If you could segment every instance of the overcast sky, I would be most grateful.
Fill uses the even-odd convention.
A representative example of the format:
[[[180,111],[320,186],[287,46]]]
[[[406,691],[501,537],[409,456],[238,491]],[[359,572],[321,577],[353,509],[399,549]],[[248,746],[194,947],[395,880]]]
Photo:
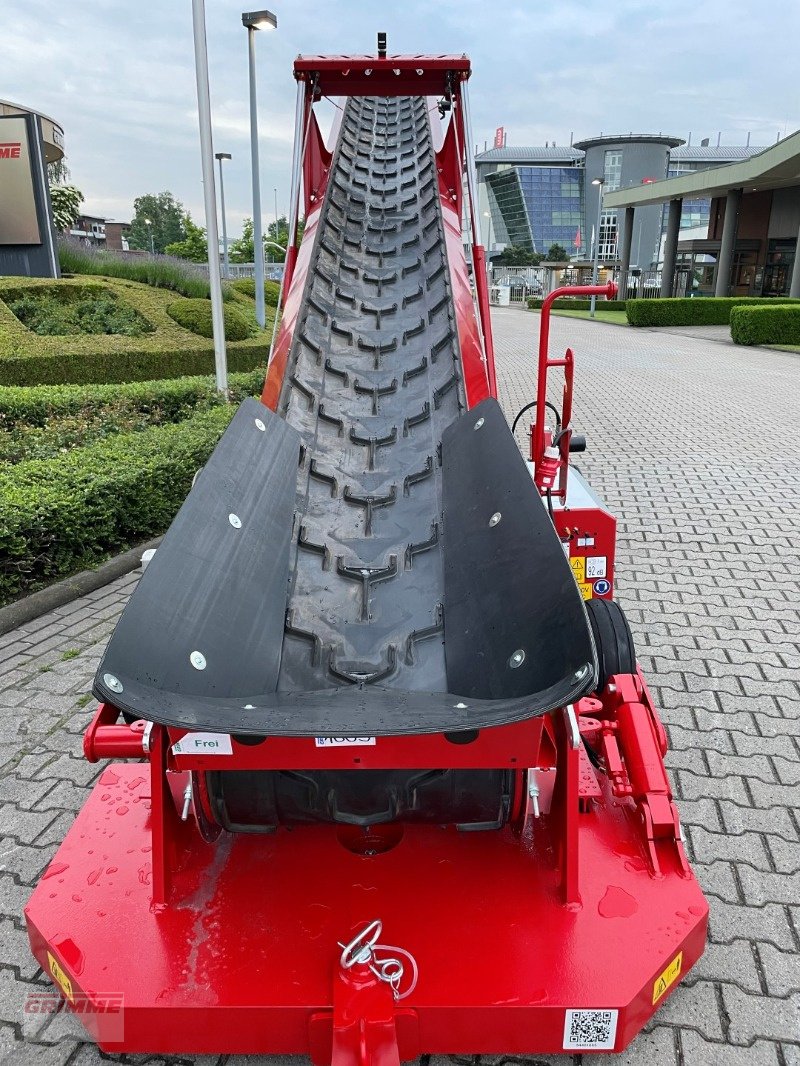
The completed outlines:
[[[722,132],[722,144],[743,144],[750,130],[752,144],[767,145],[800,127],[797,50],[800,33],[800,4],[795,0],[548,0],[383,0],[271,0],[280,24],[277,32],[259,34],[257,41],[263,209],[268,222],[274,217],[273,189],[277,187],[279,214],[287,211],[294,102],[291,62],[297,53],[374,52],[376,31],[388,31],[390,52],[467,52],[474,62],[471,89],[475,141],[491,140],[496,126],[505,125],[509,145],[565,143],[602,132],[662,132],[698,140]],[[0,96],[50,114],[63,125],[72,180],[84,191],[86,211],[128,221],[136,195],[170,189],[202,224],[203,217],[191,25],[191,0],[2,0],[3,34],[0,43]],[[238,233],[243,217],[251,215],[246,33],[241,24],[241,0],[206,0],[215,150],[233,153],[225,175],[230,235]]]

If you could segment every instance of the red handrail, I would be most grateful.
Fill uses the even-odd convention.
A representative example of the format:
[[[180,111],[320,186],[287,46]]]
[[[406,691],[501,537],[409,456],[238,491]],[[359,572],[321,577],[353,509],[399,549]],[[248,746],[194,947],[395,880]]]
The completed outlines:
[[[604,296],[608,299],[613,299],[619,289],[613,280],[605,285],[567,286],[553,290],[542,302],[538,360],[536,414],[532,445],[532,457],[535,469],[535,480],[541,490],[540,473],[546,445],[545,438],[547,386],[547,372],[550,367],[565,367],[565,386],[562,413],[568,417],[563,426],[566,430],[572,404],[572,351],[568,350],[564,359],[551,361],[548,357],[551,306],[556,299],[566,296]],[[568,453],[568,439],[561,455]],[[565,493],[565,479],[562,479],[562,493]]]

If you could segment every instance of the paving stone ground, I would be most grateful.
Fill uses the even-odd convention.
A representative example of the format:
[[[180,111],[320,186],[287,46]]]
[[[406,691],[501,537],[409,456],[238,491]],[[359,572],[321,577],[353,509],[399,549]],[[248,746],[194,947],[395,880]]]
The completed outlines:
[[[553,321],[554,348],[573,345],[577,358],[576,427],[587,434],[589,449],[579,464],[619,517],[618,593],[631,621],[642,661],[672,740],[668,759],[695,869],[711,903],[710,937],[706,955],[625,1054],[605,1059],[609,1064],[707,1064],[800,1066],[800,916],[798,795],[800,791],[798,609],[800,356],[774,351],[741,349],[705,332],[663,333],[562,318]],[[81,760],[81,735],[93,708],[88,688],[104,644],[137,578],[131,575],[0,638],[0,808],[4,841],[0,848],[0,1062],[92,1066],[101,1062],[242,1064],[243,1058],[108,1057],[100,1054],[69,1015],[58,1015],[42,1025],[23,1010],[26,997],[49,986],[29,954],[21,916],[23,905],[100,770]],[[509,415],[533,396],[537,315],[511,309],[494,312],[501,396]],[[566,1066],[594,1056],[513,1060]],[[619,960],[609,959],[610,980]]]

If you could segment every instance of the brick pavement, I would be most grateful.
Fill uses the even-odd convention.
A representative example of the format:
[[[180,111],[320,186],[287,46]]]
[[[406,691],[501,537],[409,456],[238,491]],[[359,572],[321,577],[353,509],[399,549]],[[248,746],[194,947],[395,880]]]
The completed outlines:
[[[577,428],[587,433],[589,449],[579,464],[619,518],[618,590],[637,638],[639,656],[660,706],[672,741],[669,759],[693,863],[711,903],[710,942],[705,956],[627,1053],[605,1059],[610,1064],[708,1064],[800,1066],[800,925],[798,789],[800,770],[797,719],[800,711],[797,595],[798,493],[798,357],[787,353],[736,348],[711,337],[629,329],[564,318],[553,320],[553,345],[573,344],[578,362]],[[0,1062],[84,1066],[110,1061],[162,1064],[162,1057],[102,1057],[70,1016],[60,1014],[38,1028],[22,1010],[26,995],[49,985],[30,957],[20,916],[24,903],[99,771],[80,758],[81,735],[92,709],[88,688],[103,645],[137,578],[133,574],[0,638],[0,805],[4,837],[0,858]],[[515,310],[496,310],[494,317],[502,398],[510,415],[533,395],[533,353],[539,316]],[[236,1065],[244,1059],[211,1057],[170,1062]],[[522,1061],[564,1065],[582,1060],[566,1056]]]

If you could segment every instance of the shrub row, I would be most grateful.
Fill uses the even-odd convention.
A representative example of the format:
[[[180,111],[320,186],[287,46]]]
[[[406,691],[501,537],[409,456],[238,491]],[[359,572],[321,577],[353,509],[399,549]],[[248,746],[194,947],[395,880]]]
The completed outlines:
[[[280,283],[270,280],[265,280],[264,284],[265,302],[267,306],[277,307],[280,293]],[[254,278],[240,278],[230,283],[233,289],[254,299],[255,297],[255,282]]]
[[[23,355],[0,358],[0,385],[57,385],[65,382],[77,384],[145,381],[156,378],[206,375],[214,371],[214,351],[212,346],[185,348],[178,347],[161,350],[137,349],[110,352],[93,350],[82,346],[60,354]],[[249,371],[266,362],[268,351],[268,343],[250,341],[227,344],[228,368],[231,373]]]
[[[193,474],[207,459],[236,409],[231,405],[201,413],[181,424],[154,427],[139,433],[120,436],[46,460],[30,460],[0,471],[0,603],[7,602],[37,587],[97,563],[112,554],[165,531],[190,488]]]
[[[629,324],[635,326],[724,325],[729,323],[731,311],[733,307],[795,302],[784,298],[714,297],[679,298],[633,299],[627,301],[625,307]]]
[[[200,336],[213,338],[212,307],[210,300],[202,299],[184,299],[169,303],[166,309],[169,316],[182,327]],[[224,331],[226,341],[239,341],[247,339],[255,330],[244,313],[237,306],[230,304],[223,305]]]
[[[784,345],[800,345],[800,303],[795,301],[796,306],[772,306],[736,307],[732,309],[730,316],[731,338],[735,343],[743,345],[779,344]]]
[[[588,310],[591,305],[590,299],[565,297],[556,301],[552,306],[552,310]],[[614,300],[607,300],[598,296],[596,303],[597,308],[608,310],[625,310],[626,301]],[[527,297],[527,305],[529,310],[537,310],[541,309],[543,298]]]
[[[220,405],[225,400],[216,392],[213,378],[205,377],[115,385],[77,386],[0,387],[0,462],[14,463],[29,459],[56,456],[69,449],[86,446],[105,438],[131,432],[140,432],[152,426],[183,421],[194,414]],[[229,376],[229,397],[235,403],[262,390],[264,370]]]

